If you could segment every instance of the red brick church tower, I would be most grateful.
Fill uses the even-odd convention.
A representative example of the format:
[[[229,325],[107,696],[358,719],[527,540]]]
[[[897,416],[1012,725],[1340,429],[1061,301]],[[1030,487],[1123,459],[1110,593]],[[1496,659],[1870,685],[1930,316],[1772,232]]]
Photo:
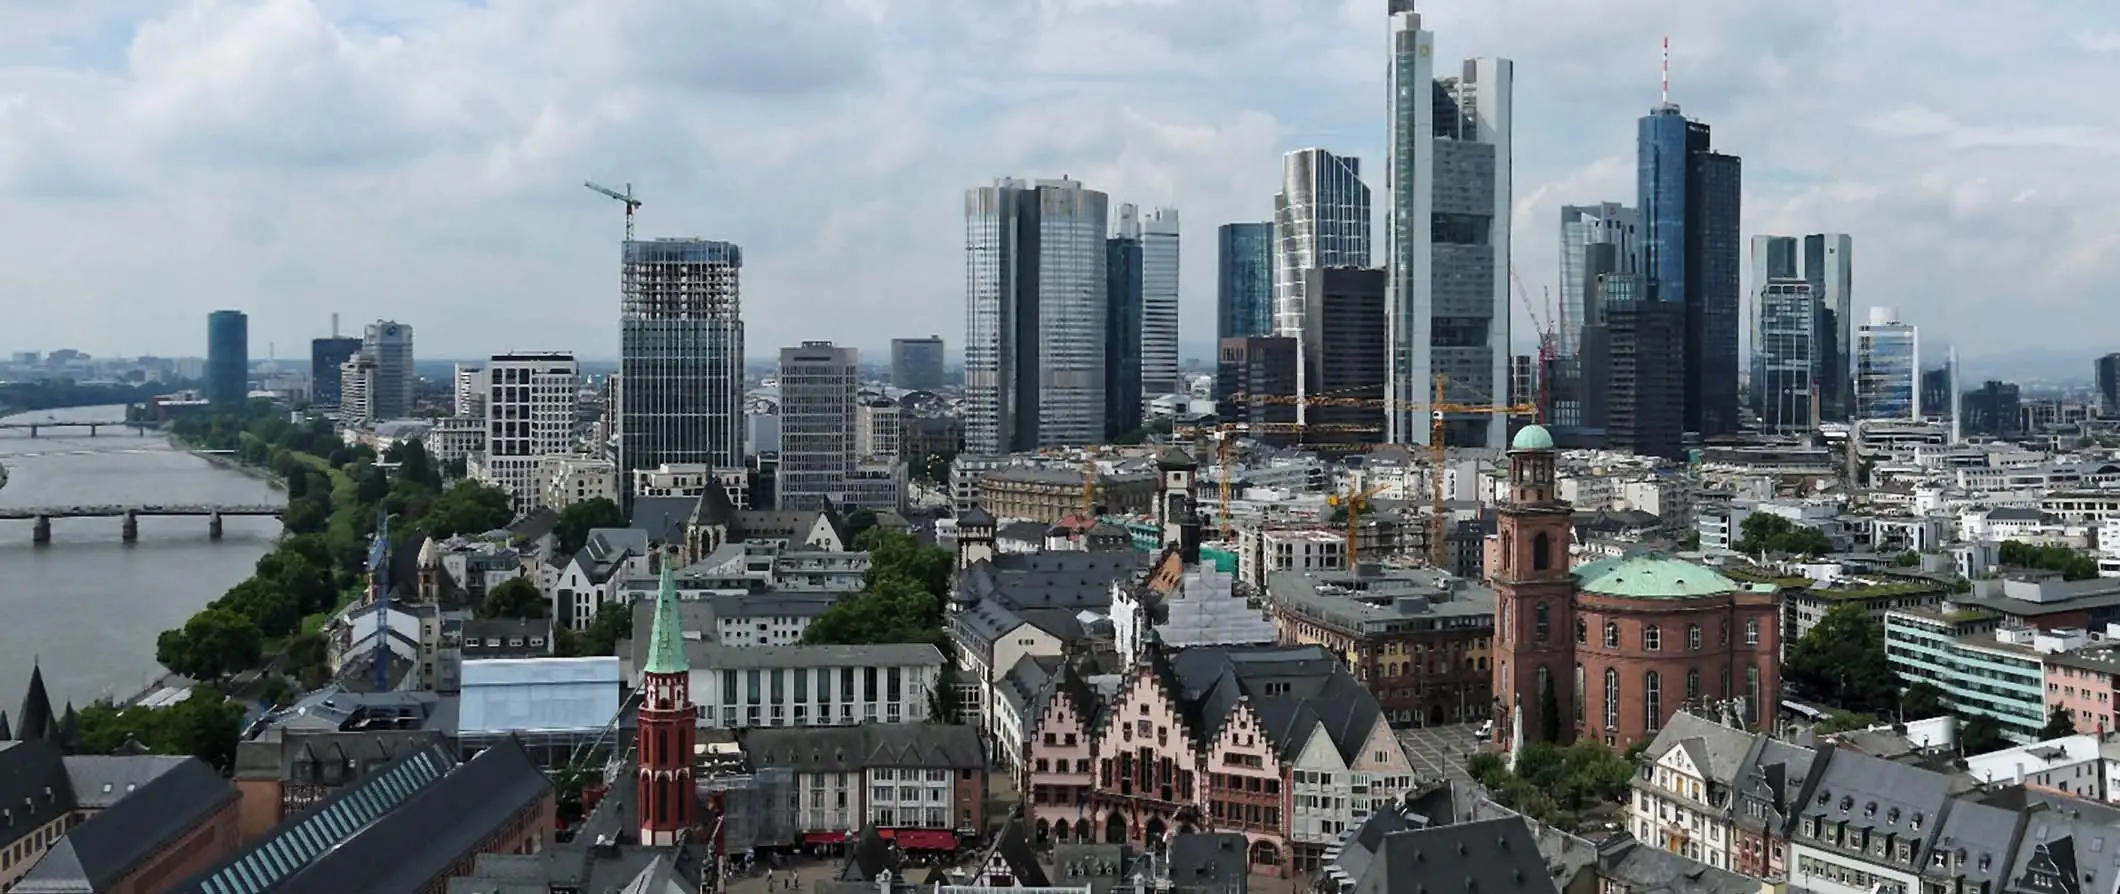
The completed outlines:
[[[694,779],[694,748],[697,732],[697,715],[689,697],[690,671],[678,612],[673,573],[675,555],[666,552],[661,557],[660,581],[647,660],[643,668],[642,698],[638,710],[637,759],[637,806],[640,844],[663,847],[677,843],[684,831],[698,826],[699,804]]]
[[[1516,434],[1509,449],[1510,500],[1498,510],[1498,565],[1490,570],[1497,597],[1493,674],[1495,740],[1513,751],[1517,734],[1529,741],[1570,742],[1574,732],[1574,583],[1570,566],[1572,506],[1556,497],[1554,441],[1544,427],[1530,424]]]

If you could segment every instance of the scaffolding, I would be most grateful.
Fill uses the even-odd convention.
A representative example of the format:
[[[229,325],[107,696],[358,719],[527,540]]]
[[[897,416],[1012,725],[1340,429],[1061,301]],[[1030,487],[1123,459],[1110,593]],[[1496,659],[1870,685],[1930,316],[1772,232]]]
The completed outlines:
[[[721,855],[733,855],[756,849],[790,847],[800,842],[795,813],[796,790],[793,769],[783,767],[752,769],[742,752],[732,743],[704,744],[698,786],[702,800],[720,819],[718,850]]]

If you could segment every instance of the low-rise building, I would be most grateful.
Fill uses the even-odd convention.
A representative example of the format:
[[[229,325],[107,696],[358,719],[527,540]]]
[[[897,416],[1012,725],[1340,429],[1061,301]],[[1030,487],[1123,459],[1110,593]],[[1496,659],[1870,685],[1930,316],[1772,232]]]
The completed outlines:
[[[270,727],[262,736],[238,743],[233,774],[234,786],[240,795],[239,834],[243,841],[259,837],[289,817],[321,801],[337,790],[358,782],[406,752],[443,745],[444,736],[441,730],[404,730],[385,727],[346,731],[335,728]]]
[[[539,458],[536,467],[536,482],[542,489],[542,505],[555,510],[599,499],[617,502],[619,497],[616,463],[606,458],[568,455],[548,455]]]
[[[2120,642],[2113,641],[2109,632],[2105,640],[2077,649],[2060,651],[2045,655],[2042,662],[2046,693],[2046,708],[2049,714],[2058,710],[2070,717],[2076,729],[2101,734],[2120,728]]]
[[[987,767],[978,731],[968,726],[906,722],[872,723],[825,729],[751,729],[740,739],[745,755],[754,768],[789,768],[794,773],[796,832],[805,844],[835,844],[851,840],[863,828],[872,827],[903,849],[955,851],[961,839],[979,836],[984,829]]]
[[[2004,628],[1996,614],[1947,602],[1937,609],[1906,609],[1887,612],[1885,630],[1888,663],[1904,684],[1927,683],[1940,691],[1946,706],[1961,717],[1984,716],[1997,721],[2008,739],[2022,743],[2036,741],[2047,720],[2046,677],[2042,653],[2032,645],[2033,637],[2028,628]]]
[[[1913,766],[1851,752],[1839,752],[1826,761],[1811,798],[1797,812],[1797,827],[1790,835],[1789,885],[1794,889],[1826,894],[1916,894],[1924,890],[1922,874],[1929,864],[1925,859],[1943,827],[1953,785],[1950,777]]]
[[[979,476],[977,504],[998,517],[1023,519],[1051,524],[1083,509],[1085,487],[1094,488],[1094,503],[1109,513],[1149,512],[1160,480],[1152,472],[1085,472],[1060,468],[1010,467],[988,470]]]
[[[2017,785],[2030,786],[2088,800],[2106,800],[2105,768],[2098,735],[2078,734],[2004,749],[1964,758],[1966,775],[1985,785]]]
[[[16,894],[151,894],[226,857],[241,845],[236,790],[209,766],[195,758],[184,757],[142,781],[128,780],[113,802],[83,819],[77,816],[72,826],[11,889]],[[122,764],[135,758],[105,757],[96,763],[117,773],[99,780],[85,779],[75,772],[74,787],[78,793],[84,782],[99,781],[110,787],[128,774]]]
[[[1494,591],[1465,580],[1427,570],[1284,573],[1271,575],[1267,588],[1268,607],[1285,643],[1322,645],[1376,696],[1391,723],[1423,726],[1462,722],[1490,714],[1493,696],[1490,657],[1496,603]]]
[[[699,708],[700,727],[722,728],[835,726],[872,722],[916,722],[931,716],[933,694],[946,659],[936,647],[926,644],[840,645],[737,647],[688,640],[686,645],[691,677],[691,696]],[[632,645],[632,674],[637,678],[648,643],[637,639]]]
[[[652,547],[646,532],[636,529],[595,529],[589,532],[582,549],[558,565],[546,566],[542,588],[552,602],[551,616],[560,624],[577,631],[585,630],[603,605],[623,598],[625,581],[647,577],[650,572]]]
[[[1643,764],[1628,805],[1628,827],[1636,839],[1718,869],[1732,869],[1738,864],[1732,852],[1737,838],[1732,824],[1737,814],[1737,797],[1755,741],[1755,735],[1683,712],[1674,714],[1642,755]]]

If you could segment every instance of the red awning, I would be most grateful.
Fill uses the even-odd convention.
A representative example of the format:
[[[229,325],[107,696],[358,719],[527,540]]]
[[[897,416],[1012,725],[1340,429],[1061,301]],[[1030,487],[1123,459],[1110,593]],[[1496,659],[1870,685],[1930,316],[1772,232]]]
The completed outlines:
[[[923,829],[912,829],[881,830],[882,834],[894,840],[899,846],[910,849],[933,850],[955,850],[958,844],[958,839],[954,832],[949,830]]]
[[[838,844],[847,841],[849,837],[848,833],[841,831],[834,832],[805,833],[803,841],[807,844],[817,845]]]

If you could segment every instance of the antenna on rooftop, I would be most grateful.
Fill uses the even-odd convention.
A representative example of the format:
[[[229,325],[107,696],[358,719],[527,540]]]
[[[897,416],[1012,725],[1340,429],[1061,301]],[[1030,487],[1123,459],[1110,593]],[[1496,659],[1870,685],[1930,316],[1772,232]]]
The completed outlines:
[[[1670,40],[1667,34],[1663,37],[1662,48],[1662,65],[1661,102],[1667,106],[1669,101]]]

